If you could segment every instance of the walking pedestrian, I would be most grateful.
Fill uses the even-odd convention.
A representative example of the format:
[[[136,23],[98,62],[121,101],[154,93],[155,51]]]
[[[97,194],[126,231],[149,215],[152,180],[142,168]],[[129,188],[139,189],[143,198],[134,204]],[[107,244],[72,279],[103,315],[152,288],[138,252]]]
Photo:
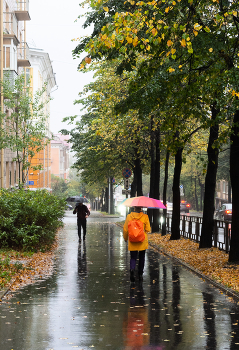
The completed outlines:
[[[144,269],[145,259],[145,252],[148,247],[148,234],[151,230],[148,215],[143,213],[141,207],[134,207],[134,211],[127,215],[126,221],[125,221],[123,229],[123,236],[125,241],[128,242],[128,249],[130,252],[130,281],[135,283],[135,272],[137,256],[139,258],[138,267],[138,274],[139,280],[142,280],[143,273]]]
[[[83,230],[83,240],[85,240],[86,232],[86,220],[87,218],[90,214],[90,212],[86,205],[85,206],[82,202],[78,202],[80,203],[77,203],[75,208],[73,212],[73,214],[76,214],[77,212],[77,217],[78,233],[79,241],[81,241],[81,226]]]

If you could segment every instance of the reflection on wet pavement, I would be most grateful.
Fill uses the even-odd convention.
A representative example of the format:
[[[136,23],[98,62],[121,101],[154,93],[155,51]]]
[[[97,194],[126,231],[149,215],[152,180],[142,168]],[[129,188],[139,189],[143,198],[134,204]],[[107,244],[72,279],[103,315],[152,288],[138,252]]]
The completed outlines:
[[[90,217],[88,221],[86,242],[78,243],[76,220],[72,213],[67,213],[65,228],[61,232],[61,241],[56,259],[54,275],[48,279],[26,287],[14,295],[9,301],[5,300],[0,307],[0,324],[1,350],[65,350],[75,348],[82,349],[145,350],[155,349],[160,350],[177,349],[181,350],[194,349],[239,349],[239,305],[216,289],[179,265],[150,248],[147,252],[143,283],[129,284],[129,255],[122,237],[122,229],[112,224],[116,219]]]

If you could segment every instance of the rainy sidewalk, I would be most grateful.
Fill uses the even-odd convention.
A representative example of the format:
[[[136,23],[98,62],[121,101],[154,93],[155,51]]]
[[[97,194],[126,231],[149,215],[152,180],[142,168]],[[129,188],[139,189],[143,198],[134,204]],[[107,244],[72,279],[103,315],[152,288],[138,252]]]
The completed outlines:
[[[0,326],[1,350],[65,350],[75,348],[86,350],[94,348],[98,350],[110,349],[115,350],[124,350],[177,349],[181,350],[194,349],[239,349],[239,308],[237,302],[221,293],[221,292],[186,269],[178,263],[152,249],[147,250],[143,284],[136,281],[135,287],[131,285],[129,279],[129,254],[122,236],[122,228],[113,224],[120,219],[105,217],[92,213],[88,220],[86,242],[78,243],[76,217],[70,212],[66,212],[65,225],[60,234],[60,243],[56,258],[54,274],[49,278],[26,287],[14,295],[12,299],[0,305]]]

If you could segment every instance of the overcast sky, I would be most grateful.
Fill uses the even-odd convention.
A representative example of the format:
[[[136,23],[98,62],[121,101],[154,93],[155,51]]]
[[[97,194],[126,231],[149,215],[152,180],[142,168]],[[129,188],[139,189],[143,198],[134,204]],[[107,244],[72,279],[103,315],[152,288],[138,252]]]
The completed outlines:
[[[73,60],[72,55],[72,50],[76,47],[77,43],[70,40],[88,34],[82,28],[83,19],[79,20],[75,23],[75,21],[82,10],[79,5],[79,0],[70,1],[56,0],[30,0],[29,3],[31,21],[27,22],[27,40],[30,47],[34,43],[35,47],[48,52],[52,63],[54,73],[56,73],[56,80],[58,89],[54,88],[55,91],[51,94],[53,101],[51,101],[51,132],[56,133],[62,128],[67,128],[67,123],[62,123],[62,119],[67,116],[76,115],[81,114],[79,105],[73,106],[74,100],[78,98],[78,94],[83,88],[87,84],[92,80],[92,73],[83,74],[77,71],[77,66],[81,60]]]

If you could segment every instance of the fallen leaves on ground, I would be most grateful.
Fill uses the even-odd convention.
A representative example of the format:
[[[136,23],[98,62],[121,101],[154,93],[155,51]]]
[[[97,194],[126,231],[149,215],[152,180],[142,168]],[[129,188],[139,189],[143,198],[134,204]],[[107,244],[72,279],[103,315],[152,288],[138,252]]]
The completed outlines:
[[[57,239],[49,251],[43,252],[38,252],[31,254],[29,254],[12,250],[13,251],[0,252],[0,261],[5,262],[9,259],[9,262],[4,264],[0,264],[0,289],[4,289],[8,288],[10,291],[14,291],[19,288],[32,283],[47,276],[51,275],[53,271],[54,257],[54,252],[57,246]]]
[[[228,254],[216,248],[199,249],[199,244],[185,238],[180,238],[180,240],[170,240],[170,234],[163,236],[159,233],[155,233],[150,235],[149,240],[151,243],[156,245],[165,252],[185,262],[192,267],[196,269],[206,276],[227,287],[235,291],[239,292],[239,266],[236,264],[228,264]]]

